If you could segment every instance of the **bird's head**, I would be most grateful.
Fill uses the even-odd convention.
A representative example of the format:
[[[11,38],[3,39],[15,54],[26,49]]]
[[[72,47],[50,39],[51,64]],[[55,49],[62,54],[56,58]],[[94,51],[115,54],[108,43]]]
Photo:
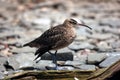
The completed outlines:
[[[72,19],[66,19],[64,22],[65,25],[74,27],[81,26],[88,27],[86,28],[92,29],[92,28],[88,26],[83,23],[78,23],[76,20]]]

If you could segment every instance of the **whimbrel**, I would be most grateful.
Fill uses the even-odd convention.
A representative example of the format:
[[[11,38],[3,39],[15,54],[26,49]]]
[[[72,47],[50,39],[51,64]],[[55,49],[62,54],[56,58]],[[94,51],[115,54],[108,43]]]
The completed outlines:
[[[42,34],[41,36],[30,42],[24,45],[24,46],[37,47],[38,49],[35,53],[36,56],[38,56],[34,59],[36,60],[40,57],[45,53],[47,52],[50,53],[53,58],[53,61],[56,65],[55,69],[57,69],[57,61],[56,56],[57,50],[68,46],[68,45],[72,43],[76,36],[76,32],[75,28],[78,26],[83,26],[87,27],[91,29],[90,27],[84,24],[81,24],[76,21],[77,20],[71,19],[66,19],[63,24],[58,25],[49,29]],[[55,50],[56,52],[54,54],[49,51],[51,50]]]

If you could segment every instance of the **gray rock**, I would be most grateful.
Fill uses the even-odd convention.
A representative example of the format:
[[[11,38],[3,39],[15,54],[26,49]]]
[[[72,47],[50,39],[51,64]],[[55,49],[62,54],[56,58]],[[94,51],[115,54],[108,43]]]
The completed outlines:
[[[87,59],[87,54],[83,54],[82,56],[81,52],[78,52],[74,54],[74,61],[79,61],[83,63],[86,63]]]
[[[0,72],[0,80],[4,79],[5,75],[2,73],[4,72]]]
[[[2,65],[6,63],[7,59],[6,57],[0,57],[0,65]]]
[[[34,63],[34,61],[32,61],[36,58],[35,57],[33,53],[19,53],[21,54],[17,54],[15,58],[16,58],[16,60],[19,64],[20,65],[19,68],[26,67],[32,67]]]
[[[72,51],[67,49],[68,48],[63,48],[65,49],[58,50],[57,56],[57,60],[60,61],[74,60],[73,59],[73,52]],[[52,60],[52,56],[48,53],[46,53],[41,56],[41,60]],[[51,51],[53,53],[56,51]]]
[[[6,70],[4,66],[2,65],[0,65],[0,72],[4,72]]]
[[[96,70],[96,66],[94,65],[81,65],[76,67],[80,68],[82,70]]]
[[[87,59],[88,57],[87,63],[93,64],[98,63],[105,59],[106,57],[107,59],[107,55],[104,53],[97,53],[95,54],[88,54],[88,55]]]
[[[13,48],[11,51],[11,52],[16,53],[34,53],[36,49],[34,48],[26,47],[22,47],[24,48]]]
[[[105,51],[113,49],[112,48],[107,42],[103,41],[100,42],[96,44],[98,49],[100,50],[98,51]]]
[[[69,49],[74,50],[87,49],[93,49],[95,46],[89,43],[85,42],[79,42],[75,41],[67,47],[69,47]]]
[[[120,56],[120,52],[109,52],[111,53],[107,53],[106,52],[107,56],[111,57],[112,56]]]
[[[120,41],[116,41],[111,43],[112,48],[117,49],[115,48],[120,48]]]
[[[4,49],[6,47],[4,45],[0,45],[0,50]]]
[[[65,65],[69,65],[78,66],[82,64],[84,64],[84,63],[78,60],[74,61],[67,61],[66,60]]]
[[[16,60],[14,55],[9,57],[8,56],[8,61],[9,65],[13,67],[15,71],[16,70],[19,69],[19,64]]]
[[[44,31],[50,28],[51,20],[48,18],[37,18],[39,19],[35,19],[31,22],[34,24],[36,24],[35,28],[42,29],[40,30]]]
[[[114,27],[119,27],[120,25],[120,21],[119,23],[120,20],[118,19],[113,19],[115,18],[111,19],[103,19],[100,21],[100,25],[108,25]]]
[[[102,40],[108,39],[114,37],[118,37],[110,33],[101,34],[99,33],[95,33],[91,35],[88,36],[91,38]]]
[[[42,70],[46,70],[46,66],[50,66],[51,67],[55,66],[54,62],[53,64],[52,61],[48,60],[41,60],[37,63],[35,63],[33,64],[34,68]]]
[[[109,67],[110,66],[119,60],[120,60],[120,56],[111,56],[109,57],[99,64],[100,67]]]
[[[96,66],[94,65],[90,65],[84,64],[76,67],[79,68],[82,70],[96,70]]]

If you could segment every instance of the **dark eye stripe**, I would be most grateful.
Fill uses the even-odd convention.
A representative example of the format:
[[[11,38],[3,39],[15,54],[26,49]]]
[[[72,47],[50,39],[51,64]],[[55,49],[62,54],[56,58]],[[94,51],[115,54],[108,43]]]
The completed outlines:
[[[70,19],[71,24],[72,23],[77,24],[77,21],[73,19]]]

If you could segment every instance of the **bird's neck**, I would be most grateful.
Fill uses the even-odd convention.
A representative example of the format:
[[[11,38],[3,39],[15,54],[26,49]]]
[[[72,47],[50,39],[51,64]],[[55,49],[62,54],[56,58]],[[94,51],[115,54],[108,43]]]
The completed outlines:
[[[74,27],[70,24],[66,23],[67,24],[63,24],[65,28],[72,28]]]

